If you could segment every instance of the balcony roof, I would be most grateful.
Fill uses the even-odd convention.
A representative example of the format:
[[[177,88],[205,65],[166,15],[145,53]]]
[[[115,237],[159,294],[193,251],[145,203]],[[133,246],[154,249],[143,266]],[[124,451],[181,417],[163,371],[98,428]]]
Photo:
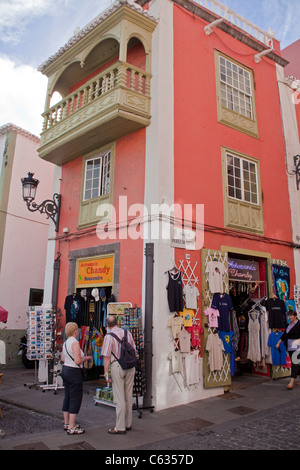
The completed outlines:
[[[111,6],[106,9],[95,18],[78,32],[71,37],[67,43],[58,50],[55,54],[51,56],[38,67],[38,71],[44,73],[47,67],[56,60],[84,37],[113,13],[124,5],[139,13],[146,18],[150,19],[157,22],[157,20],[152,16],[151,16],[147,10],[145,10],[133,0],[116,0]]]

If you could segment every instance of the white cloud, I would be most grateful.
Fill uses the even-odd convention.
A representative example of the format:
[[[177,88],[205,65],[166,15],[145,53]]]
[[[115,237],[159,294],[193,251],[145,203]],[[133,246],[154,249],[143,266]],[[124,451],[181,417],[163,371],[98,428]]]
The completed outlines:
[[[1,72],[0,77],[1,101],[0,99],[0,126],[10,122],[36,135],[40,135],[42,128],[42,119],[41,115],[44,110],[44,106],[47,86],[47,78],[28,65],[18,65],[8,58],[3,55],[0,59],[0,68]]]
[[[20,38],[26,27],[33,19],[39,16],[47,14],[55,15],[59,13],[61,7],[62,7],[70,1],[68,0],[53,0],[49,2],[49,0],[1,0],[0,5],[0,39],[4,42],[10,42],[16,45],[20,40]]]

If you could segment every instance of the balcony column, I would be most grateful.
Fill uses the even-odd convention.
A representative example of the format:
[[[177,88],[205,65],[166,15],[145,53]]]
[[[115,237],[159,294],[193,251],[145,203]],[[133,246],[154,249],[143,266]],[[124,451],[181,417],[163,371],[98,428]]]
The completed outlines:
[[[126,29],[127,28],[122,28],[121,31],[119,42],[119,60],[122,62],[126,62],[127,60],[127,34],[125,33]]]

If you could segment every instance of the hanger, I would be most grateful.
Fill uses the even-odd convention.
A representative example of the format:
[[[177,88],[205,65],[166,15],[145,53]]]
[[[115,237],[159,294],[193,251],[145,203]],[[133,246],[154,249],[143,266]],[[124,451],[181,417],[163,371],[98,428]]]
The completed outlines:
[[[173,267],[167,271],[165,271],[165,275],[166,274],[169,272],[174,271],[176,271],[174,270],[179,271],[178,267],[176,265],[175,260],[173,263]]]

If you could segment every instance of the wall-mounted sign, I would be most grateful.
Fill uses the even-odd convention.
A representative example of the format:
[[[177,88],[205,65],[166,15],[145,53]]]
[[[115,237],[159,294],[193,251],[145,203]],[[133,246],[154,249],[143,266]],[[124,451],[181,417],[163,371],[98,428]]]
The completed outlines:
[[[80,288],[81,287],[96,287],[100,285],[103,286],[109,286],[113,284],[114,264],[114,256],[108,256],[106,257],[94,258],[82,259],[78,259],[76,265],[76,286]]]
[[[252,282],[259,281],[260,278],[259,273],[259,262],[237,259],[228,259],[228,271],[229,279],[232,280]]]
[[[193,230],[187,229],[183,229],[178,227],[174,227],[173,230],[171,242],[171,246],[177,248],[181,248],[187,250],[195,250],[195,233]]]

